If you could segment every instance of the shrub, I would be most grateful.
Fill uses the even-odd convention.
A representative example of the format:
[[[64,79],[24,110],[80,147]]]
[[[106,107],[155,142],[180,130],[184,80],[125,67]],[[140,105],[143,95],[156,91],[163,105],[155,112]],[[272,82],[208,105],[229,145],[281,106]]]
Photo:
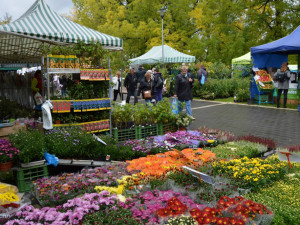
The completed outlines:
[[[199,97],[206,99],[223,98],[232,97],[236,94],[238,94],[242,100],[243,99],[250,97],[249,96],[245,94],[249,93],[249,87],[250,83],[248,79],[235,78],[231,79],[221,79],[223,80],[209,78],[206,83],[202,86],[198,83],[200,82],[196,80],[194,84],[193,91],[193,95]]]

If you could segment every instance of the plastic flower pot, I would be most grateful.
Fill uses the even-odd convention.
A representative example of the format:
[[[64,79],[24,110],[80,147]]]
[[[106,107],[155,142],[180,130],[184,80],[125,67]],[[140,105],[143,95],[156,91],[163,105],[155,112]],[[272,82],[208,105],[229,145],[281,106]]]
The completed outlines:
[[[13,161],[11,161],[4,163],[0,163],[0,171],[7,171],[11,169],[13,164]]]

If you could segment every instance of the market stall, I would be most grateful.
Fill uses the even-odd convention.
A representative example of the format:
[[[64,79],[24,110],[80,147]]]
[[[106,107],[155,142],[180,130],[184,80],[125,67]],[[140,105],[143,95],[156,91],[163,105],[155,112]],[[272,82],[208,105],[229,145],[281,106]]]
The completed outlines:
[[[11,23],[0,26],[0,68],[15,67],[19,68],[24,67],[41,66],[44,71],[44,78],[47,82],[47,91],[41,95],[49,100],[54,96],[54,84],[52,83],[54,74],[58,75],[63,73],[70,77],[74,82],[83,80],[81,75],[87,70],[86,66],[82,71],[83,66],[86,62],[80,63],[76,57],[68,55],[61,55],[52,57],[48,56],[44,57],[44,49],[55,45],[66,46],[81,43],[87,44],[100,43],[103,49],[116,50],[122,50],[123,46],[122,39],[108,35],[102,33],[78,24],[58,14],[47,5],[44,0],[38,0],[18,19]],[[109,62],[107,70],[93,70],[93,76],[87,80],[108,81],[111,77],[111,72]],[[91,108],[103,109],[102,105],[98,106],[92,104]],[[109,96],[107,92],[105,100],[110,102],[111,90]],[[104,79],[96,79],[98,74],[105,75]],[[99,85],[106,90],[107,85]],[[53,65],[52,59],[58,60]],[[83,100],[83,95],[77,100]],[[86,122],[93,122],[89,118]],[[93,69],[89,64],[88,69]],[[101,99],[105,94],[101,93]],[[111,107],[103,107],[108,110]],[[85,108],[85,111],[91,111],[86,109],[91,106]],[[84,99],[85,100],[94,100],[93,99]],[[73,75],[77,75],[75,79]],[[94,73],[96,76],[94,79]],[[71,106],[73,110],[73,104]]]
[[[274,41],[270,43],[254,47],[251,48],[251,55],[254,61],[255,67],[262,69],[267,68],[271,75],[281,66],[283,62],[288,62],[288,55],[293,54],[298,54],[298,74],[294,74],[294,79],[290,79],[289,89],[288,94],[288,100],[287,104],[299,105],[299,100],[300,92],[297,88],[300,72],[299,68],[300,62],[300,41],[299,37],[300,33],[300,26],[298,26],[291,34],[278,40]],[[276,92],[277,85],[276,81],[274,82],[275,89],[274,96],[277,96],[277,90]]]
[[[185,54],[174,49],[167,45],[164,45],[164,61],[162,58],[162,46],[155,46],[151,48],[148,52],[136,58],[130,59],[131,65],[142,64],[155,64],[164,62],[165,63],[187,63],[194,62],[195,60],[195,56],[190,56],[192,55]]]
[[[232,77],[243,77],[248,76],[251,70],[251,56],[250,52],[249,52],[244,55],[237,58],[232,59]]]

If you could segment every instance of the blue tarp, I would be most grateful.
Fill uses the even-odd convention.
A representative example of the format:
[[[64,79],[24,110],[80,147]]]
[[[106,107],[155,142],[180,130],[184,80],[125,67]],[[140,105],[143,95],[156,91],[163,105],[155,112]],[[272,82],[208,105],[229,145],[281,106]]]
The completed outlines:
[[[300,52],[300,26],[298,26],[291,34],[278,40],[262,45],[254,47],[251,48],[251,54],[254,61],[255,68],[256,67],[260,68],[269,67],[274,67],[279,68],[283,62],[288,60],[288,55],[291,54],[299,54]]]

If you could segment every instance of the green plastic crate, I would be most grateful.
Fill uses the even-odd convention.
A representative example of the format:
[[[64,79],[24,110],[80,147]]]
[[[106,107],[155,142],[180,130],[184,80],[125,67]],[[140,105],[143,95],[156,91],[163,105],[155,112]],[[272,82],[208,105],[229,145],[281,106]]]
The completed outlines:
[[[35,179],[42,178],[48,176],[48,169],[46,164],[42,165],[25,168],[17,168],[16,172],[17,182],[17,186],[19,190],[19,192],[23,192],[30,191],[31,189],[32,181],[37,180]]]
[[[124,129],[118,130],[120,129],[114,129],[112,130],[113,138],[118,142],[122,142],[127,140],[138,139],[137,129],[136,127],[134,128],[128,129]]]
[[[138,139],[145,138],[153,136],[155,136],[159,135],[158,129],[158,125],[156,124],[154,125],[142,127],[142,126],[137,127],[138,135]]]
[[[269,100],[269,95],[260,95],[260,101],[263,102],[268,102]],[[258,101],[259,101],[259,95],[255,95],[255,100]]]
[[[176,132],[178,129],[177,125],[174,123],[170,123],[168,124],[158,124],[158,135],[163,135],[169,132]]]

